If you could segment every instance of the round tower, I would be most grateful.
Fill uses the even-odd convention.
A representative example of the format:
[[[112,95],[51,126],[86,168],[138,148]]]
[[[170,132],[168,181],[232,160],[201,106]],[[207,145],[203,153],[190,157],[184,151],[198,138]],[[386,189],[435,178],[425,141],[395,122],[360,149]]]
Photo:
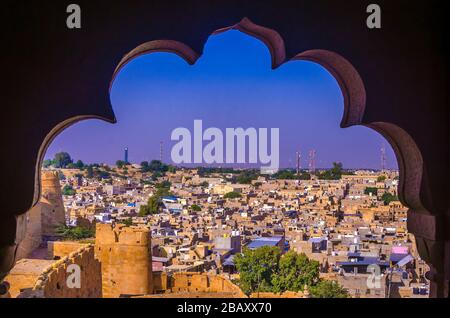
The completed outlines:
[[[96,224],[96,241],[95,246],[96,258],[101,262],[103,298],[115,298],[124,295],[144,295],[153,293],[152,265],[151,246],[151,235],[148,228],[129,227],[119,224],[113,227],[109,224]]]
[[[55,235],[57,226],[65,224],[66,220],[65,216],[65,212],[58,172],[54,171],[43,171],[41,177],[41,196],[42,208],[41,212],[42,232],[42,237],[51,237]]]

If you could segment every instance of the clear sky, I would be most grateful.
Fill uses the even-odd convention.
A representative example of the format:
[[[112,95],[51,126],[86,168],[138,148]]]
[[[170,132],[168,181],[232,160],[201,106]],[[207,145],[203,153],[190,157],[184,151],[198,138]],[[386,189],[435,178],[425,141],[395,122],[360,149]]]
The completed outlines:
[[[302,154],[302,166],[307,167],[308,150],[315,149],[317,153],[316,167],[330,167],[333,161],[341,161],[345,168],[380,168],[380,148],[384,143],[387,153],[387,168],[398,169],[393,151],[381,135],[366,127],[354,127],[343,129],[339,127],[343,112],[343,97],[335,79],[320,65],[304,61],[291,61],[274,70],[270,68],[271,60],[267,47],[260,41],[235,30],[209,37],[202,56],[193,67],[176,55],[167,53],[154,53],[137,58],[123,68],[114,83],[111,93],[111,101],[119,123],[111,124],[97,120],[83,121],[65,130],[56,138],[47,151],[46,158],[52,158],[57,151],[68,151],[75,160],[81,159],[86,163],[102,162],[112,164],[123,157],[124,148],[129,147],[129,160],[134,163],[159,158],[160,141],[164,142],[163,161],[171,164],[170,151],[175,142],[170,140],[172,130],[178,127],[185,127],[192,131],[194,119],[203,119],[203,127],[234,128],[280,128],[280,167],[295,167],[295,151],[300,150]]]

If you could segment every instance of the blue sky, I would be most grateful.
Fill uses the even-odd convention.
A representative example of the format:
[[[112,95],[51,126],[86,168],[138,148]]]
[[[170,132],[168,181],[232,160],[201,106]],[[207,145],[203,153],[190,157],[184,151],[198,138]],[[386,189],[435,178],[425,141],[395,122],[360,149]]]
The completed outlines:
[[[397,169],[395,157],[391,148],[381,135],[366,127],[354,127],[343,129],[339,127],[343,112],[343,98],[336,80],[320,65],[304,61],[288,62],[275,70],[271,70],[271,58],[267,48],[261,41],[236,31],[230,31],[209,37],[202,56],[193,67],[176,55],[167,53],[154,53],[137,58],[123,68],[114,82],[111,92],[111,101],[118,120],[118,124],[111,124],[96,120],[88,120],[77,124],[63,131],[54,141],[47,152],[46,158],[52,158],[57,151],[68,151],[74,159],[80,159],[87,163],[102,162],[112,164],[119,159],[123,159],[123,148],[129,147],[129,161],[139,163],[145,160],[158,159],[160,141],[164,142],[164,161],[171,164],[170,151],[175,142],[170,140],[172,130],[178,127],[185,127],[192,130],[194,119],[202,119],[204,128],[217,127],[222,129],[239,127],[280,128],[280,167],[295,167],[295,151],[300,150],[303,158],[302,166],[307,167],[307,155],[310,148],[317,151],[317,167],[329,167],[333,161],[340,161],[348,168],[380,168],[380,149],[383,143],[387,149],[387,167]]]

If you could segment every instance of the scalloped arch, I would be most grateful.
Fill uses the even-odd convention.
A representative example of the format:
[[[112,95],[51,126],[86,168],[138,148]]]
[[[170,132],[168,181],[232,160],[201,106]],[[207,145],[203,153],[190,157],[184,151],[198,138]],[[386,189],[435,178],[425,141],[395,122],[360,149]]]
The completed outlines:
[[[423,161],[419,150],[413,139],[402,128],[390,123],[362,123],[366,105],[366,91],[363,80],[358,72],[348,60],[334,52],[321,49],[312,49],[297,54],[290,60],[300,60],[309,61],[319,64],[331,73],[338,83],[344,98],[344,112],[340,127],[345,128],[357,125],[369,127],[381,134],[390,144],[393,148],[399,165],[400,173],[399,195],[402,202],[410,208],[425,211],[420,199],[420,186],[422,181]],[[272,70],[287,62],[284,42],[282,36],[274,30],[256,24],[244,17],[239,23],[216,30],[213,34],[217,34],[231,30],[237,30],[261,40],[268,48],[271,54]],[[109,86],[110,90],[115,79],[124,66],[134,59],[140,56],[157,52],[166,52],[178,55],[191,65],[195,64],[200,55],[187,45],[181,42],[170,40],[154,40],[142,44],[133,49],[121,59],[114,71]],[[68,119],[54,127],[44,140],[40,149],[36,169],[34,205],[38,202],[40,191],[40,166],[46,150],[54,138],[66,128],[82,120],[95,118],[114,123],[115,119],[105,118],[93,115],[86,115]]]

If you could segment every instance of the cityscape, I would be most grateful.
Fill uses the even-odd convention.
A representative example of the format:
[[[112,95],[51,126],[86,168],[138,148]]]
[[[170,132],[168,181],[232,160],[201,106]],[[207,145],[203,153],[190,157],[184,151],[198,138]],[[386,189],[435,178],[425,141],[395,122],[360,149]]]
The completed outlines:
[[[111,94],[119,124],[111,125],[97,121],[82,122],[61,133],[50,145],[41,163],[40,202],[17,221],[24,225],[14,267],[5,279],[9,286],[9,296],[15,298],[41,297],[122,298],[429,298],[430,286],[425,274],[431,269],[419,256],[414,236],[407,230],[407,209],[398,198],[399,176],[394,153],[380,135],[364,127],[341,130],[337,124],[342,115],[342,94],[334,78],[319,65],[292,63],[273,72],[268,66],[271,56],[262,42],[235,31],[211,37],[207,44],[204,56],[192,70],[179,58],[164,54],[142,57],[129,64],[116,79]]]
[[[407,209],[399,201],[397,194],[399,178],[398,171],[385,169],[371,170],[351,170],[336,162],[331,169],[315,169],[313,150],[308,168],[282,169],[271,175],[263,174],[257,169],[206,167],[189,168],[167,164],[158,159],[137,164],[128,161],[131,149],[125,148],[122,159],[114,165],[84,163],[73,159],[66,151],[42,162],[42,196],[37,206],[27,213],[27,232],[19,248],[18,261],[6,280],[10,285],[11,297],[78,297],[203,298],[428,298],[429,286],[424,275],[430,268],[418,256],[413,236],[406,229]],[[77,288],[69,288],[67,269],[72,263],[82,267]],[[385,149],[381,148],[381,165],[385,160]]]
[[[113,316],[191,314],[195,317],[242,313],[345,315],[372,313],[404,316],[409,309],[415,313],[450,297],[450,211],[448,172],[448,56],[447,12],[443,1],[311,1],[307,0],[243,1],[160,0],[67,1],[8,0],[2,7],[2,77],[2,163],[0,225],[0,309],[15,316],[22,310],[60,315],[112,312]]]

